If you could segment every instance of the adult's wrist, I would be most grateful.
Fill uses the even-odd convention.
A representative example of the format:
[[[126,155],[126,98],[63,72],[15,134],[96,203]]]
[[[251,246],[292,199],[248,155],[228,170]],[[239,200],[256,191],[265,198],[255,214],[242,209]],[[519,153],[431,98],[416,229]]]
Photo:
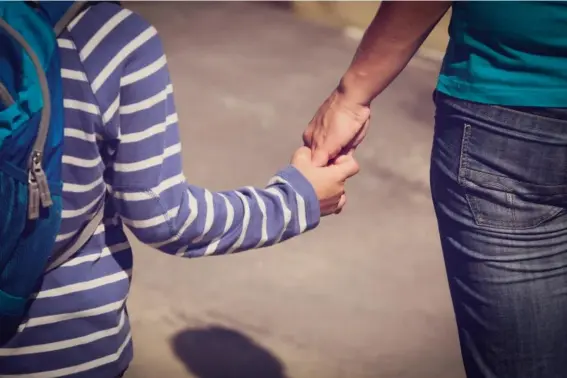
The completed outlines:
[[[342,102],[353,107],[369,107],[374,96],[366,88],[368,81],[368,79],[365,74],[353,73],[347,72],[341,79],[336,90],[337,94]]]

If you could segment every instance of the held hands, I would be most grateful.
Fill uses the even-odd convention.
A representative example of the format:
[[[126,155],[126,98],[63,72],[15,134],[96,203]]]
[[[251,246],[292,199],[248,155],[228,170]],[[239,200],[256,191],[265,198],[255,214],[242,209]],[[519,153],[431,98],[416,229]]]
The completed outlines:
[[[346,202],[345,189],[345,181],[359,172],[359,166],[355,159],[350,155],[343,155],[336,159],[333,164],[327,165],[327,160],[321,165],[315,165],[311,151],[308,147],[301,147],[295,153],[292,158],[291,164],[303,174],[312,185],[320,202],[321,215],[324,216],[340,212]]]
[[[322,216],[340,212],[346,202],[344,186],[346,180],[358,173],[359,167],[352,153],[364,138],[369,124],[370,112],[369,106],[357,103],[348,99],[344,93],[337,88],[320,107],[309,124],[303,135],[305,145],[296,152],[292,160],[292,164],[305,175],[314,187],[320,202]]]
[[[370,112],[369,106],[358,103],[348,98],[344,93],[338,89],[332,93],[319,108],[303,134],[304,144],[313,150],[313,162],[317,165],[321,166],[343,154],[347,154],[351,152],[361,143],[365,136],[369,124]]]
[[[345,181],[359,172],[359,167],[352,153],[364,138],[369,124],[370,112],[369,106],[348,99],[344,93],[337,88],[319,108],[303,134],[305,146],[296,151],[292,159],[292,164],[312,183],[320,202],[322,216],[340,212],[347,201],[344,188]]]

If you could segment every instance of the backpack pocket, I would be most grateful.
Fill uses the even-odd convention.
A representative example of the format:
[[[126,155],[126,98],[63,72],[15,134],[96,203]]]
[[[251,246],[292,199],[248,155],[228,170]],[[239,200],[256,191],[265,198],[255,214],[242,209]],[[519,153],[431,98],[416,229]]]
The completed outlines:
[[[4,170],[0,170],[0,204],[2,209],[0,216],[0,315],[19,316],[24,312],[27,301],[38,285],[38,278],[42,277],[47,263],[52,253],[52,248],[61,223],[62,199],[59,195],[53,197],[53,206],[41,209],[40,217],[36,220],[28,220],[27,213],[29,197],[28,192],[28,184],[16,178]]]

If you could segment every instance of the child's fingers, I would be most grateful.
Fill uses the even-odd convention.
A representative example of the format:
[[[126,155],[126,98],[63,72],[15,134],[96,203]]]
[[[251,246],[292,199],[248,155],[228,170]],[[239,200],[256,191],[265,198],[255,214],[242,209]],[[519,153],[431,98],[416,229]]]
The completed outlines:
[[[349,159],[353,158],[353,150],[350,150],[348,153],[344,154],[342,154],[336,158],[333,162],[334,163],[339,164],[347,162]]]
[[[340,164],[345,162],[348,158],[346,155],[339,155],[333,162],[333,164]]]
[[[357,174],[360,170],[359,164],[352,156],[346,155],[342,155],[335,161],[335,165],[333,166],[337,171],[339,175],[339,180],[345,180]]]
[[[292,158],[292,163],[295,164],[306,164],[306,163],[310,164],[312,156],[311,149],[307,147],[303,146],[302,146],[295,152]]]
[[[330,157],[327,151],[324,150],[320,148],[314,150],[312,157],[312,161],[314,165],[318,167],[322,167],[328,164]]]

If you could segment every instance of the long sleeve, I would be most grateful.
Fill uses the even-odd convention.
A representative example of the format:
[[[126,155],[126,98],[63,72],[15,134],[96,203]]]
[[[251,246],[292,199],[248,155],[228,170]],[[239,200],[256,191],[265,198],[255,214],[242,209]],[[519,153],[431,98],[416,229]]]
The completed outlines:
[[[159,37],[154,34],[131,54],[124,66],[120,82],[120,92],[117,111],[119,119],[115,142],[112,147],[111,160],[106,177],[111,196],[123,221],[141,241],[168,253],[189,257],[236,252],[275,244],[314,228],[319,222],[319,204],[311,184],[294,168],[290,166],[279,172],[264,190],[248,187],[238,190],[215,193],[187,183],[182,171],[180,138],[178,128],[178,122],[166,60]]]

